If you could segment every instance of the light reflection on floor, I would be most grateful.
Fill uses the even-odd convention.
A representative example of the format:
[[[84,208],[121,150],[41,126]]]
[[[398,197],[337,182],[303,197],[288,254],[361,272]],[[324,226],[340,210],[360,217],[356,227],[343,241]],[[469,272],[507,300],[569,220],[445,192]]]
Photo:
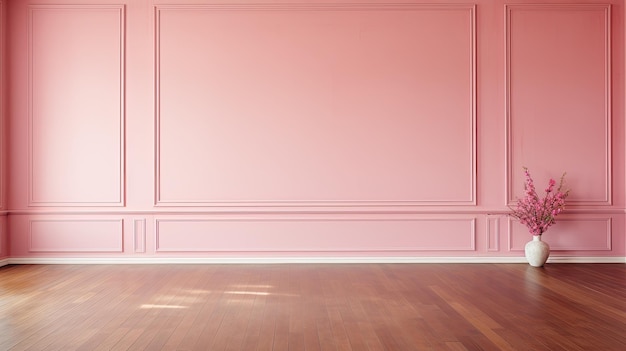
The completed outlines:
[[[188,308],[187,306],[173,305],[164,305],[148,304],[144,304],[139,307],[142,309],[184,309]]]
[[[185,309],[189,308],[203,298],[199,297],[212,294],[212,291],[200,289],[181,289],[179,295],[174,295],[168,294],[159,296],[150,303],[142,304],[139,309]],[[276,293],[271,291],[275,287],[271,285],[253,284],[234,284],[230,286],[233,290],[228,290],[223,292],[224,295],[233,295],[233,297],[227,299],[227,303],[248,304],[253,303],[256,296],[270,296],[293,297],[299,295],[282,293]]]

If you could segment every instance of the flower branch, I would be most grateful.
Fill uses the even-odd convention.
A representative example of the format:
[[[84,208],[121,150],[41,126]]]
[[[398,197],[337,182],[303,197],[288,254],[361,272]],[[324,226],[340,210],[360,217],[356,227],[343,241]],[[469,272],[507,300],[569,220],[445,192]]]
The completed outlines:
[[[535,185],[528,169],[524,166],[525,180],[524,189],[525,193],[523,198],[517,199],[516,206],[511,208],[512,211],[511,216],[517,219],[528,228],[532,235],[541,235],[552,225],[556,223],[555,217],[562,212],[565,206],[565,200],[569,195],[569,189],[564,191],[565,176],[565,172],[561,177],[557,188],[555,190],[556,182],[554,179],[550,179],[543,198],[540,198],[536,191]]]

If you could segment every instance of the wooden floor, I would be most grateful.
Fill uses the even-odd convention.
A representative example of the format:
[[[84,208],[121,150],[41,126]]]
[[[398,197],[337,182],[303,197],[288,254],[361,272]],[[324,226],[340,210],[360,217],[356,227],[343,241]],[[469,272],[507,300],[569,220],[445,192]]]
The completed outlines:
[[[0,268],[0,350],[371,350],[626,350],[626,264],[550,264],[543,268],[534,268],[524,264],[295,264],[285,265],[39,265],[7,266]]]

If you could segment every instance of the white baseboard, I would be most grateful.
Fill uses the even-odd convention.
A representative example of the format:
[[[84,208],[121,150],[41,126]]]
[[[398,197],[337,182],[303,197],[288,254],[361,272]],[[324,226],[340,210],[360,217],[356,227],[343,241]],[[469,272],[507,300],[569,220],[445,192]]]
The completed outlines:
[[[6,258],[1,260],[0,261],[0,267],[7,265],[11,264],[10,263],[8,258]]]
[[[550,257],[547,262],[550,263],[626,263],[626,257],[575,257],[557,256],[555,257]]]
[[[0,266],[8,264],[360,264],[382,263],[399,264],[432,263],[468,263],[528,263],[524,257],[272,257],[250,258],[132,258],[34,258],[11,258],[0,261]],[[557,257],[549,257],[548,263],[626,263],[626,257]]]

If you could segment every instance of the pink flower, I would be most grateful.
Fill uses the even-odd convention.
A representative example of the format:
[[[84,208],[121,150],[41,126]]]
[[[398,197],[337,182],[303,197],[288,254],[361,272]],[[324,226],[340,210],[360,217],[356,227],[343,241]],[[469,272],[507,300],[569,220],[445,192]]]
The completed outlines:
[[[554,179],[550,179],[549,181],[549,185],[548,188],[545,189],[546,193],[548,193],[552,192],[553,188],[554,187],[556,183]]]
[[[524,168],[525,180],[524,188],[525,190],[525,196],[521,199],[517,199],[517,205],[512,210],[511,216],[518,219],[524,225],[528,228],[531,234],[536,235],[540,235],[546,231],[549,227],[555,223],[555,218],[563,209],[565,205],[565,199],[569,194],[569,190],[563,191],[565,172],[561,178],[555,193],[556,180],[552,179],[549,180],[548,186],[545,190],[545,197],[541,200],[536,192],[533,180],[527,168]]]

